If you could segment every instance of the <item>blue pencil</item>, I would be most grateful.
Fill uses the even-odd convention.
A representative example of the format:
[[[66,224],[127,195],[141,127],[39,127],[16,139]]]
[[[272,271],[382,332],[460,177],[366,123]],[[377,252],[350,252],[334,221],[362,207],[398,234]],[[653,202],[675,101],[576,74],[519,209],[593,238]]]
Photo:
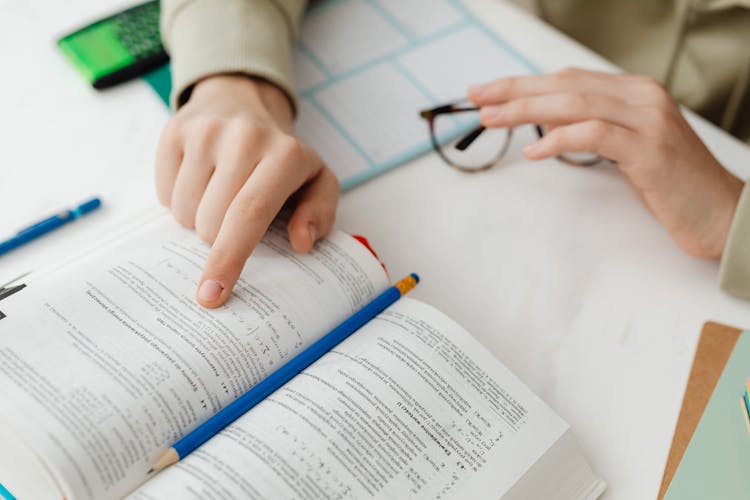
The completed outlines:
[[[93,198],[74,208],[52,216],[23,229],[7,240],[0,242],[0,256],[18,247],[52,231],[100,207],[101,203],[100,198]]]
[[[420,278],[413,273],[392,286],[327,334],[292,359],[198,427],[178,441],[158,459],[149,473],[161,470],[179,461],[248,411],[336,346],[416,286]]]

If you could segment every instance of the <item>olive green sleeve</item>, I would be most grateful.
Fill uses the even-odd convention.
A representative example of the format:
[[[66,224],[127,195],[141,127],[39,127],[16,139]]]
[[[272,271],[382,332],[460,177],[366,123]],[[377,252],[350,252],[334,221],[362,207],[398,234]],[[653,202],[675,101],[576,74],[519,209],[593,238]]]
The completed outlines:
[[[175,110],[186,101],[194,84],[207,76],[223,73],[243,73],[270,81],[285,91],[294,105],[296,97],[293,83],[292,62],[294,40],[305,5],[305,0],[162,0],[161,32],[164,44],[171,57],[173,86],[171,104]]]
[[[721,289],[733,295],[746,299],[750,299],[750,188],[746,185],[738,203],[731,227],[730,232],[721,262],[720,279]]]

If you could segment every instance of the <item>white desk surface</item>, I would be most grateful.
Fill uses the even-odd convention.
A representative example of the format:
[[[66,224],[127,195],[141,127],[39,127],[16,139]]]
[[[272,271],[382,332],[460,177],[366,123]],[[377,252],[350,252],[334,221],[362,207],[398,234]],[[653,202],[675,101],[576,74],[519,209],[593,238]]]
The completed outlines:
[[[440,308],[463,325],[571,424],[593,468],[610,484],[606,499],[654,498],[659,485],[701,323],[710,319],[750,328],[750,304],[722,294],[717,287],[718,263],[697,260],[681,253],[664,230],[639,203],[615,168],[577,169],[549,161],[531,165],[523,159],[519,148],[532,137],[528,130],[517,134],[506,164],[481,175],[467,175],[448,169],[432,153],[344,194],[338,211],[340,229],[368,235],[395,277],[416,270],[424,280],[414,295]],[[57,52],[52,41],[59,33],[101,13],[130,3],[122,0],[32,0],[16,1],[0,0],[0,55],[4,65],[0,87],[0,233],[7,233],[41,216],[98,192],[106,204],[101,211],[0,259],[0,281],[85,247],[122,221],[156,203],[152,179],[154,150],[168,113],[144,83],[136,82],[100,94],[87,88]],[[569,66],[608,68],[603,60],[503,0],[467,0],[471,7],[524,55],[546,71]],[[750,149],[700,120],[692,121],[723,164],[745,179],[750,172]]]

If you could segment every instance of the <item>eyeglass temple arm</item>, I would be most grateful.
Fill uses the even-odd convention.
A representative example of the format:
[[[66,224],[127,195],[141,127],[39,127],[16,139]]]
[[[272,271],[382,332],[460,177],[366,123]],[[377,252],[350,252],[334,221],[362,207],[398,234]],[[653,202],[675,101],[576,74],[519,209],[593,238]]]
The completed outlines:
[[[455,150],[463,151],[467,149],[485,130],[486,128],[480,125],[471,131],[457,142],[454,146]]]
[[[455,144],[454,148],[460,151],[463,151],[469,147],[481,134],[487,127],[479,126],[470,132],[459,141]],[[545,135],[543,130],[540,125],[535,125],[535,129],[539,138],[543,137]]]
[[[437,115],[444,114],[473,111],[477,111],[479,109],[476,107],[467,106],[463,106],[456,104],[448,104],[433,108],[420,111],[420,116],[425,119],[429,120],[435,118]]]
[[[468,106],[452,103],[421,111],[420,116],[425,119],[430,120],[434,119],[437,115],[471,111],[478,111],[477,107]],[[485,128],[484,126],[479,126],[472,130],[455,144],[454,148],[460,151],[464,151],[484,132]]]

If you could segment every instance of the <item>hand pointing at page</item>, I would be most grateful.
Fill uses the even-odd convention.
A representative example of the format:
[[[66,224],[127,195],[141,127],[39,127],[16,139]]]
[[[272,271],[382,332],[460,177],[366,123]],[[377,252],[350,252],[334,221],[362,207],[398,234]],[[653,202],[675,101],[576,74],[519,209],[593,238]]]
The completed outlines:
[[[201,238],[212,245],[196,294],[199,303],[207,307],[218,307],[227,301],[246,261],[279,211],[289,199],[294,206],[288,228],[291,244],[296,251],[308,252],[317,239],[326,235],[333,225],[339,190],[338,182],[316,153],[294,136],[292,109],[286,95],[273,85],[243,76],[220,75],[207,78],[196,85],[187,103],[181,107],[167,125],[160,140],[156,161],[156,184],[159,201],[171,209],[176,220],[185,227],[194,228]]]

